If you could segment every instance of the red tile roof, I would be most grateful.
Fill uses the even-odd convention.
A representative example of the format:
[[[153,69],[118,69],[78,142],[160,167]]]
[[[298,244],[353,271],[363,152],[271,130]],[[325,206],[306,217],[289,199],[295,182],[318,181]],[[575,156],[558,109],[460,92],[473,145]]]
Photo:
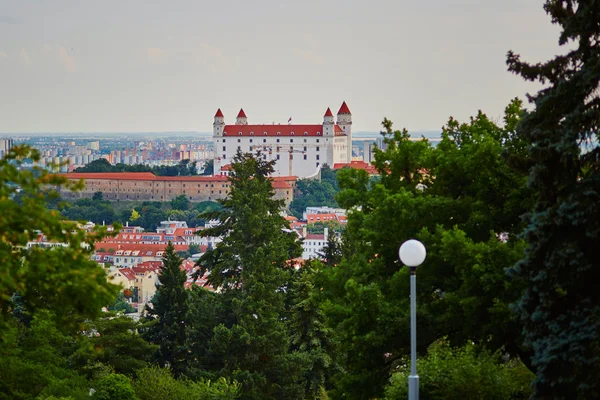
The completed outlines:
[[[306,238],[304,239],[315,240],[325,240],[325,235],[323,234],[307,234]]]
[[[340,114],[351,114],[351,113],[345,101],[344,101],[340,108],[338,112],[338,116]]]
[[[228,182],[228,177],[223,175],[211,176],[157,176],[150,172],[116,172],[112,173],[74,173],[58,174],[68,179],[90,179],[113,180],[127,180],[150,181],[175,181],[198,182]],[[281,176],[272,178],[277,181],[294,181],[298,178],[294,176]]]
[[[345,134],[341,127],[338,127],[340,126],[336,124],[334,128],[335,136],[345,136]]]
[[[333,213],[318,213],[316,214],[307,214],[307,218],[306,218],[308,223],[313,223],[317,222],[330,221],[337,220],[337,215]]]
[[[120,269],[117,271],[127,279],[130,280],[134,280],[136,277],[135,273],[132,269],[128,268],[122,268],[124,269]]]
[[[232,170],[232,166],[231,164],[227,164],[221,167],[221,171],[228,171]]]
[[[244,108],[241,108],[237,116],[237,118],[247,118],[247,117],[243,109]]]
[[[284,181],[281,181],[273,180],[272,183],[273,188],[276,189],[291,189],[291,185]]]
[[[216,113],[214,117],[216,118],[219,117],[224,117],[224,116],[220,108],[219,108]]]
[[[328,106],[328,108],[324,116],[326,117],[330,116],[332,117],[333,115],[330,108]]]
[[[347,167],[349,168],[365,170],[371,175],[375,175],[377,174],[377,170],[374,166],[363,161],[353,161],[350,163],[336,163],[332,166],[334,170],[342,169]]]
[[[224,129],[223,136],[273,136],[322,136],[323,125],[226,125]]]

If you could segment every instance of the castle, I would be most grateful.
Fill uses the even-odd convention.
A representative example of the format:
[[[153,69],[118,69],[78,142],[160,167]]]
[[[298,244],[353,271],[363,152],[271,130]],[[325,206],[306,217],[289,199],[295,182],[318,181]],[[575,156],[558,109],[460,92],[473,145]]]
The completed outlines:
[[[306,178],[318,175],[322,165],[326,164],[331,167],[338,163],[350,163],[352,159],[352,114],[344,101],[337,114],[337,121],[334,122],[334,117],[329,107],[323,117],[323,124],[283,125],[249,125],[247,116],[242,108],[238,113],[235,124],[226,126],[223,112],[219,108],[214,116],[213,131],[213,140],[215,152],[214,167],[215,175],[227,175],[233,158],[238,151],[254,153],[261,151],[263,159],[275,161],[273,176],[296,176],[300,178]]]

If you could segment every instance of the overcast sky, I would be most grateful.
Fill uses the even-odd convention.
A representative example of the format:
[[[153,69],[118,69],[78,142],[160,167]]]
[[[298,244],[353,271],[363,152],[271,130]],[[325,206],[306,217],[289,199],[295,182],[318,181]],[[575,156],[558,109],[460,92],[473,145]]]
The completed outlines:
[[[353,113],[353,131],[379,131],[382,118],[392,119],[395,127],[413,130],[438,130],[451,115],[463,121],[479,109],[498,119],[511,98],[536,90],[535,86],[507,72],[505,62],[507,50],[512,49],[531,61],[542,61],[557,53],[557,30],[542,9],[542,0],[301,0],[211,0],[0,0],[0,132],[43,132],[212,131],[213,115],[219,106],[230,124],[242,106],[250,123],[286,123],[290,115],[295,123],[320,123],[327,106],[335,113],[344,99]]]

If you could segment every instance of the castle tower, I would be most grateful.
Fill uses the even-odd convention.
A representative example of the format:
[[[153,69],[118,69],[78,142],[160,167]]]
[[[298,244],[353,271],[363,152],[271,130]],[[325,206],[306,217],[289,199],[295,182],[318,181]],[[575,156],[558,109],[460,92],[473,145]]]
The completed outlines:
[[[346,134],[347,140],[347,159],[350,163],[352,159],[352,135],[351,131],[352,121],[352,115],[345,101],[344,101],[339,110],[337,116],[337,124],[342,130]]]
[[[222,112],[219,107],[214,117],[213,130],[213,135],[216,136],[222,136],[223,132],[223,129],[225,125],[224,118],[224,116]]]
[[[220,142],[223,135],[225,125],[224,116],[222,112],[219,107],[214,117],[213,128],[213,142],[214,154],[213,175],[217,175],[219,173],[221,166],[221,157],[219,156],[220,152],[219,153],[221,143]]]
[[[333,137],[334,135],[334,117],[330,109],[329,107],[324,115],[323,128],[323,136],[328,137]]]
[[[243,109],[240,109],[236,119],[236,125],[247,125],[247,117]]]

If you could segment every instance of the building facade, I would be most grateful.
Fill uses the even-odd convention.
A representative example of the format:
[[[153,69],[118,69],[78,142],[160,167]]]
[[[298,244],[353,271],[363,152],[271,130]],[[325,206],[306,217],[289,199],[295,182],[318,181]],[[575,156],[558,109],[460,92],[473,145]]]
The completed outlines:
[[[241,109],[237,116],[235,124],[226,125],[224,116],[220,109],[215,113],[213,127],[214,157],[214,167],[215,175],[225,174],[237,151],[255,153],[260,151],[263,159],[275,161],[273,176],[296,176],[300,178],[308,178],[318,174],[322,165],[326,164],[332,166],[336,163],[349,163],[352,158],[352,114],[344,101],[338,112],[336,122],[329,107],[323,117],[323,124],[283,125],[249,125],[245,112]]]
[[[207,201],[213,201],[225,198],[230,191],[230,183],[227,176],[157,176],[150,172],[120,173],[70,173],[61,175],[72,181],[84,180],[85,185],[84,190],[73,192],[63,187],[57,188],[62,198],[68,199],[91,198],[95,192],[102,192],[105,199],[115,201],[121,200],[130,201],[169,201],[180,195],[184,195],[192,202]],[[286,206],[293,200],[293,190],[296,184],[296,177],[290,176],[273,177],[272,182],[276,198],[285,200]]]

